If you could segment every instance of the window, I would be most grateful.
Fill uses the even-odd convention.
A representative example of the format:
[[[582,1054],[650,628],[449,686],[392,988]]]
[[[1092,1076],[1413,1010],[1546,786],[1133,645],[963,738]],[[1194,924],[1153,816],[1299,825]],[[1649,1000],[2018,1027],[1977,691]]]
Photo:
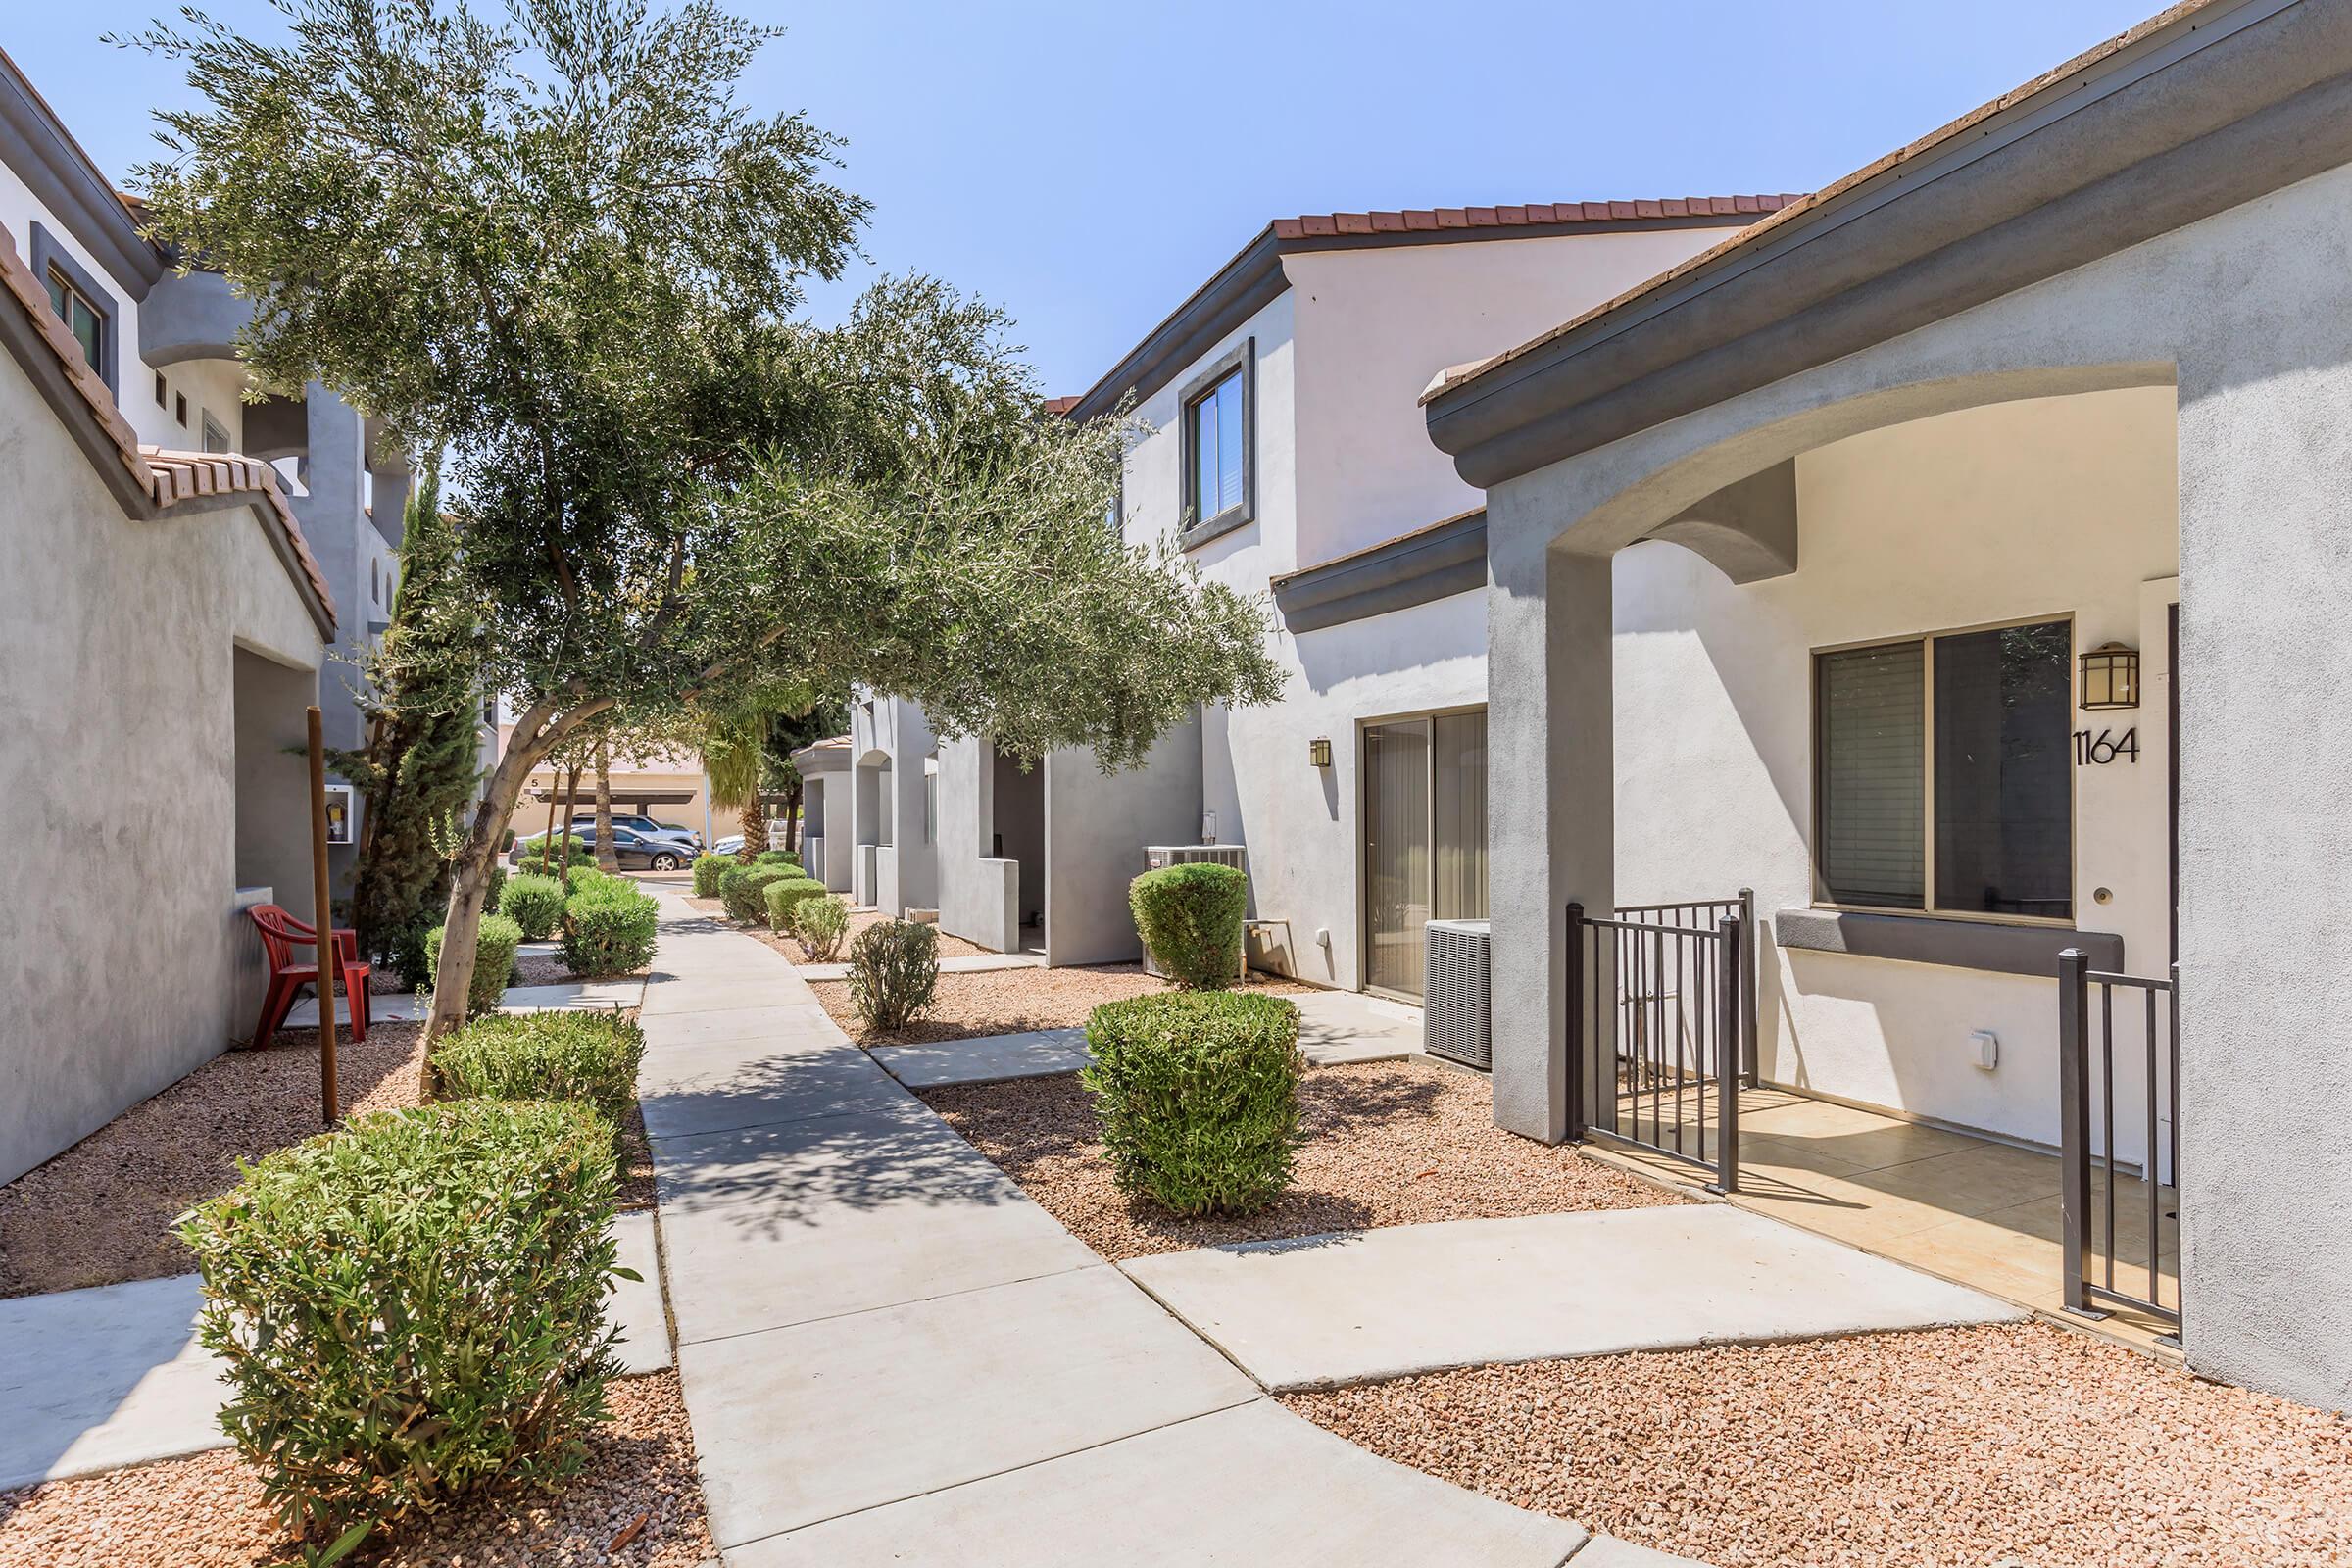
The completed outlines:
[[[155,399],[159,408],[168,409],[170,405],[168,391],[167,379],[164,373],[158,372],[155,377]]]
[[[187,427],[189,411],[187,399],[184,394],[176,394],[175,399],[175,418],[177,423],[183,427]]]
[[[53,308],[78,345],[90,368],[104,374],[106,315],[58,268],[52,265],[47,275],[47,288]]]
[[[1816,856],[1821,895],[1832,904],[1944,913],[2062,919],[2072,918],[2071,622],[2061,618],[1816,655]]]
[[[371,603],[381,604],[380,591],[379,564],[376,561],[370,560],[370,595]]]
[[[1184,392],[1180,402],[1183,454],[1181,530],[1188,546],[1251,521],[1254,502],[1253,340],[1247,340],[1209,366]]]
[[[1486,712],[1479,710],[1370,724],[1363,729],[1366,983],[1377,989],[1418,997],[1425,989],[1425,928],[1430,919],[1476,919],[1488,916]]]
[[[226,453],[231,452],[233,444],[227,431],[208,411],[201,414],[203,450],[208,453]]]

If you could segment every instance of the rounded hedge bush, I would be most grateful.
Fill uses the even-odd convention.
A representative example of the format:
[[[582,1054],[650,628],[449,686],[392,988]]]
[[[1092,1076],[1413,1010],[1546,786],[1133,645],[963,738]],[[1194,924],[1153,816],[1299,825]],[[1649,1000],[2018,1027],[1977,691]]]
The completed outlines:
[[[1261,994],[1161,993],[1103,1004],[1091,1011],[1086,1032],[1095,1060],[1080,1075],[1096,1096],[1097,1114],[1118,1187],[1131,1195],[1147,1195],[1178,1216],[1247,1213],[1279,1197],[1290,1180],[1298,1115],[1298,1087],[1304,1063],[1298,1049],[1298,1013],[1291,1001]]]
[[[1140,936],[1161,969],[1182,986],[1193,989],[1219,989],[1239,981],[1248,886],[1247,875],[1237,868],[1210,863],[1182,863],[1145,872],[1130,884],[1130,904]]]
[[[777,865],[786,866],[798,872],[802,867],[802,863],[798,856],[791,852],[776,850],[760,852],[754,858],[754,865]]]
[[[432,1052],[446,1098],[519,1101],[576,1101],[588,1103],[619,1134],[635,1102],[638,1070],[646,1048],[643,1029],[618,1009],[611,1011],[552,1011],[493,1015],[467,1023]]]
[[[573,894],[564,906],[562,950],[567,967],[575,974],[594,976],[627,974],[645,968],[651,961],[657,948],[658,901],[622,880],[607,878],[602,884]]]
[[[692,865],[693,880],[692,891],[696,898],[713,898],[719,896],[719,882],[724,873],[742,864],[737,857],[707,854],[698,855]]]
[[[262,1473],[265,1495],[298,1536],[347,1551],[368,1533],[498,1480],[555,1483],[580,1468],[585,1432],[607,1415],[606,1383],[619,1373],[604,1305],[617,1268],[612,1228],[617,1177],[610,1126],[584,1104],[467,1100],[362,1117],[345,1129],[265,1156],[231,1190],[193,1208],[176,1226],[204,1277],[200,1342],[223,1361],[231,1393],[220,1420],[241,1455]]]
[[[847,979],[853,1004],[868,1032],[898,1030],[929,1004],[935,994],[938,971],[936,930],[929,924],[901,920],[884,920],[866,928],[850,944]]]
[[[559,873],[566,863],[574,867],[595,867],[596,858],[586,840],[573,835],[559,834],[553,840],[543,835],[527,844],[517,868],[546,874]]]
[[[827,895],[801,900],[793,911],[793,930],[800,940],[808,957],[817,962],[832,962],[838,958],[848,923],[848,908],[843,900]]]
[[[720,896],[729,916],[744,923],[765,925],[767,917],[764,890],[769,884],[795,877],[797,873],[783,867],[738,864],[720,877]]]
[[[468,993],[468,1013],[474,1015],[495,1011],[514,971],[516,953],[524,937],[515,921],[502,914],[484,914],[479,920],[474,967]],[[437,974],[445,925],[432,928],[425,942],[427,969]]]
[[[794,929],[794,912],[803,901],[825,898],[823,884],[799,874],[796,868],[790,875],[767,884],[763,891],[769,925],[778,934],[790,934]]]
[[[514,921],[526,940],[543,941],[554,935],[562,918],[566,896],[563,883],[558,877],[523,872],[509,877],[502,890],[496,911]]]

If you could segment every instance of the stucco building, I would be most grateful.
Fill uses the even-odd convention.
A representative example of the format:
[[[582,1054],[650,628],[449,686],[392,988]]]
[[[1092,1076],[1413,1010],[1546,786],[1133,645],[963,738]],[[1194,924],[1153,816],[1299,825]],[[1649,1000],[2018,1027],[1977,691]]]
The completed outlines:
[[[2352,1070],[2327,1002],[2352,957],[2352,767],[2327,739],[2345,701],[2352,439],[2352,11],[2342,0],[2205,0],[2179,7],[1613,300],[1440,379],[1426,399],[1428,434],[1485,495],[1489,733],[1491,879],[1495,1116],[1537,1139],[1628,1129],[1628,1086],[1657,1085],[1633,1018],[1663,1004],[1623,967],[1643,904],[1753,894],[1760,936],[1755,1071],[1822,1105],[1847,1100],[2015,1149],[2066,1147],[2040,1193],[1973,1222],[1983,1232],[2063,1221],[2068,1245],[2139,1250],[2114,1288],[2168,1305],[2192,1367],[2333,1408],[2352,1403]],[[2104,1241],[2076,1185],[2126,1196]],[[1925,1169],[1877,1184],[1914,1205],[1941,1196]],[[2061,985],[2062,951],[2124,982]]]
[[[176,303],[206,285],[169,275],[166,259],[138,235],[135,218],[5,56],[0,56],[0,579],[10,603],[0,621],[0,781],[18,820],[11,870],[26,891],[0,907],[0,1180],[16,1177],[197,1066],[250,1028],[259,999],[239,978],[256,952],[243,908],[272,899],[306,919],[312,911],[304,709],[319,700],[327,652],[347,630],[330,563],[307,539],[302,505],[267,464],[231,450],[250,429],[224,341],[190,329]]]

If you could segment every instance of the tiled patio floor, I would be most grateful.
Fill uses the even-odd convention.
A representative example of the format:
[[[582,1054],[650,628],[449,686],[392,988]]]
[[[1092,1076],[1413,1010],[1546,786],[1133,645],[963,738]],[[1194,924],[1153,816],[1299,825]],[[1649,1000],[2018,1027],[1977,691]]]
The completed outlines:
[[[2060,1162],[2053,1155],[1811,1098],[1782,1089],[1760,1088],[1741,1094],[1740,1205],[2053,1314],[2062,1306]],[[2116,1187],[2116,1228],[2123,1242],[2115,1286],[2134,1296],[2148,1296],[2144,1241],[2148,1227],[2146,1188],[2128,1177]],[[2178,1301],[2178,1201],[2171,1188],[2159,1190],[2160,1300]],[[2153,1344],[2170,1329],[2151,1317],[2117,1308],[2098,1326],[2141,1346]],[[1686,1164],[1611,1142],[1606,1151],[1682,1183],[1705,1178]],[[2104,1190],[2094,1169],[2093,1207],[2103,1215]]]

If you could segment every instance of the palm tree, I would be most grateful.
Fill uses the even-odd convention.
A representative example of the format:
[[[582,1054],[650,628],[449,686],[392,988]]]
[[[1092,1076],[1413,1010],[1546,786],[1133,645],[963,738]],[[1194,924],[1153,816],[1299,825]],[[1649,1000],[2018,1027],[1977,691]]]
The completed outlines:
[[[771,717],[766,713],[736,714],[711,722],[702,748],[711,803],[717,808],[740,811],[743,836],[738,858],[749,863],[765,846],[765,824],[761,792],[764,781],[765,740]]]

